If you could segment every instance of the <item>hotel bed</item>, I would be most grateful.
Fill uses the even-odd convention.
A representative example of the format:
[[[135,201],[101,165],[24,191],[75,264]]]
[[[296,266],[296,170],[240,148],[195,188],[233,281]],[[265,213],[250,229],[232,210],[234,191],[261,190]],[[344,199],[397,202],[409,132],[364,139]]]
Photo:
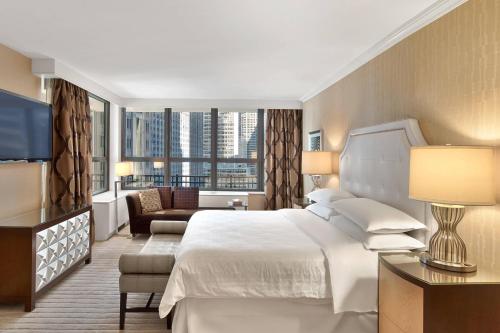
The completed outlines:
[[[176,262],[159,308],[160,316],[164,317],[175,307],[173,333],[278,332],[296,333],[309,332],[359,332],[377,332],[377,302],[378,252],[364,249],[362,243],[350,237],[331,223],[306,210],[283,209],[278,211],[233,212],[225,211],[205,211],[197,213],[191,219],[176,257]],[[408,199],[408,179],[409,151],[411,146],[425,144],[416,120],[405,120],[351,131],[340,159],[340,187],[360,197],[371,198],[399,209],[427,225],[432,224],[424,204]],[[427,242],[427,233],[415,233],[414,237]]]

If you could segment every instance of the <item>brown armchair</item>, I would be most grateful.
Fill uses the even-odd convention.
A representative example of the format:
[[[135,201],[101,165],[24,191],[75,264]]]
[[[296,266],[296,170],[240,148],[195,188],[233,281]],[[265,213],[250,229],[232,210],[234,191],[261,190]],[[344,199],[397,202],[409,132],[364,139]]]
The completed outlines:
[[[150,234],[150,225],[152,220],[175,220],[188,221],[191,217],[199,208],[199,188],[189,188],[181,187],[177,188],[167,187],[157,187],[160,193],[160,197],[163,209],[158,211],[143,213],[138,193],[133,193],[126,196],[126,200],[129,212],[130,226],[130,231],[132,235],[139,234]]]

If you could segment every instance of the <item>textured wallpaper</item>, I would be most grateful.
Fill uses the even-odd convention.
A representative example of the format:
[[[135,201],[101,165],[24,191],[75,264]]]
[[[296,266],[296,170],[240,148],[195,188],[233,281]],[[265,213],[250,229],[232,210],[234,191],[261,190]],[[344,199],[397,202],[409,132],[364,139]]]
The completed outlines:
[[[457,9],[415,33],[313,98],[304,103],[304,139],[307,140],[307,131],[323,128],[325,149],[341,151],[349,129],[409,118],[418,119],[425,137],[429,144],[478,145],[489,145],[497,147],[498,172],[497,197],[500,203],[500,0],[470,0]],[[467,208],[466,217],[458,229],[468,246],[469,257],[482,265],[500,269],[500,205],[490,207]],[[333,177],[327,180],[332,186],[338,181]],[[312,187],[307,179],[306,192]]]
[[[40,164],[36,163],[30,163],[21,165],[14,164],[6,165],[0,165],[0,218],[9,217],[30,210],[39,208],[41,204],[41,188],[42,184],[41,179],[42,169]],[[40,99],[40,94],[41,90],[40,83],[40,79],[31,73],[31,60],[19,53],[0,44],[0,89],[5,90],[35,99]]]

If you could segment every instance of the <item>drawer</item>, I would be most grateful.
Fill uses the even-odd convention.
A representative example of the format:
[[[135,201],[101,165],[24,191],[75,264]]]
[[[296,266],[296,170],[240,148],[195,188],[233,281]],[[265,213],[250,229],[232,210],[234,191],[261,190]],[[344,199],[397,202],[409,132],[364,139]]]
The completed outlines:
[[[380,330],[380,333],[393,332],[394,328],[386,321],[389,321],[405,333],[423,333],[423,308],[424,296],[422,288],[407,281],[401,278],[397,275],[393,273],[381,264],[379,274],[379,314],[384,320],[385,327],[387,327],[387,331]]]

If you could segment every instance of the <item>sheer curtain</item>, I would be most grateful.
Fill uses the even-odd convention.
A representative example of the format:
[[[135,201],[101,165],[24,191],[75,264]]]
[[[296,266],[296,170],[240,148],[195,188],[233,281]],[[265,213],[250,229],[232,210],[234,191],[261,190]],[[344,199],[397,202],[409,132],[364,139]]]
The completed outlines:
[[[302,110],[271,109],[267,111],[266,136],[265,168],[266,176],[265,190],[266,198],[266,209],[271,210],[286,208],[291,208],[295,199],[302,197],[303,193],[303,182],[301,172],[302,130]]]

